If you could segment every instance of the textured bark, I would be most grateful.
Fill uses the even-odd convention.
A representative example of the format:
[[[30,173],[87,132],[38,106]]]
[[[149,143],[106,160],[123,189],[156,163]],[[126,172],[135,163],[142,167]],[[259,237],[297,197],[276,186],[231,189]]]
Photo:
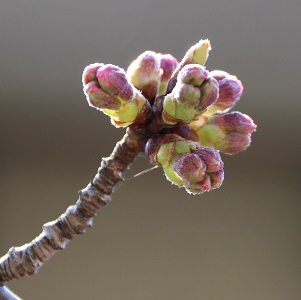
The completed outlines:
[[[20,277],[33,275],[39,268],[59,250],[63,250],[71,239],[77,235],[85,232],[87,228],[92,227],[92,219],[100,210],[104,206],[110,201],[110,196],[114,189],[117,183],[123,180],[123,175],[126,170],[134,160],[138,153],[144,150],[145,145],[148,135],[145,130],[135,130],[128,128],[126,133],[121,141],[117,143],[110,157],[103,159],[96,175],[92,181],[87,187],[79,192],[79,199],[74,205],[69,207],[64,214],[54,221],[44,224],[42,233],[28,244],[18,247],[12,247],[4,257],[0,258],[0,286],[11,280],[20,278]],[[11,298],[2,298],[6,300]]]

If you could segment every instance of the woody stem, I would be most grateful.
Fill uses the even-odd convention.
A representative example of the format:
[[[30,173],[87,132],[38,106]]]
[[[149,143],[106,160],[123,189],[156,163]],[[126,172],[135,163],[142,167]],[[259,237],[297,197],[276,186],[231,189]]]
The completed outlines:
[[[75,204],[67,209],[65,213],[55,220],[47,223],[43,227],[42,233],[29,243],[19,247],[12,247],[7,254],[0,258],[0,287],[12,280],[25,276],[30,276],[37,272],[40,267],[57,252],[64,249],[70,240],[77,235],[85,232],[87,228],[92,227],[92,219],[100,210],[104,206],[110,201],[110,196],[118,182],[122,181],[124,173],[133,161],[139,152],[144,151],[144,147],[147,139],[145,132],[128,128],[122,140],[117,143],[111,155],[107,158],[103,159],[96,175],[92,181],[88,186],[79,192],[79,198]]]

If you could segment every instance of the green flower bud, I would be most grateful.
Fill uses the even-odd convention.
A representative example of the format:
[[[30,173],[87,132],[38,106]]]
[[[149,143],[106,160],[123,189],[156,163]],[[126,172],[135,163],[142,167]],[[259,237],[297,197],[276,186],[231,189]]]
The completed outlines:
[[[139,56],[136,60],[132,62],[127,71],[127,75],[130,81],[137,89],[141,91],[144,96],[152,103],[156,97],[158,91],[160,79],[160,63],[158,55],[154,52],[150,51],[146,51]]]
[[[216,80],[210,77],[208,77],[209,73],[205,68],[199,65],[193,64],[184,67],[179,73],[177,82],[171,93],[165,96],[163,104],[163,108],[162,117],[164,122],[169,125],[190,123],[203,113],[206,109],[216,101],[218,94],[218,84]]]
[[[204,39],[206,40],[201,40],[189,49],[186,53],[183,59],[186,63],[187,64],[199,64],[203,66],[204,66],[206,62],[209,55],[209,52],[211,49],[210,43],[208,39]]]
[[[221,115],[214,115],[207,117],[203,117],[201,122],[196,122],[189,125],[194,132],[199,136],[199,143],[204,146],[211,147],[220,151],[227,154],[235,154],[244,150],[250,145],[252,132],[255,132],[256,126],[253,121],[250,117],[239,112],[234,112]]]
[[[146,153],[152,163],[162,167],[168,180],[181,187],[184,186],[187,192],[195,194],[214,189],[220,186],[223,180],[223,163],[218,152],[216,150],[205,147],[201,147],[196,143],[192,141],[186,140],[174,134],[169,134],[165,135],[159,135],[148,140],[146,147]]]
[[[208,110],[203,115],[208,116],[214,113],[221,113],[226,112],[234,106],[240,98],[242,94],[243,90],[243,86],[240,80],[238,80],[236,76],[231,75],[223,71],[217,70],[210,72],[210,76],[214,78],[218,81],[219,89],[219,96],[216,102],[208,108]]]
[[[204,39],[206,40],[201,40],[187,51],[184,57],[178,65],[171,77],[172,78],[176,78],[179,72],[185,65],[192,64],[198,64],[204,66],[206,62],[209,55],[209,52],[211,49],[210,43],[208,39]]]

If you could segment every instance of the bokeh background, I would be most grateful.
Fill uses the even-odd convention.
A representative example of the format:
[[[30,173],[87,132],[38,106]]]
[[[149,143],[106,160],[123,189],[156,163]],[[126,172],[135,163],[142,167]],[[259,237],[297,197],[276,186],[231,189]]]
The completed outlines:
[[[183,1],[161,0],[21,0],[0,0],[0,119],[1,123],[0,172],[1,205],[0,210],[0,255],[4,255],[11,246],[18,246],[30,241],[40,233],[42,224],[57,217],[77,200],[77,191],[85,186],[93,178],[102,157],[108,156],[116,142],[123,136],[125,130],[113,128],[108,117],[89,107],[82,92],[81,75],[84,66],[95,62],[114,63],[124,68],[143,51],[148,50],[172,54],[180,60],[188,48],[202,38],[209,38],[213,47],[207,65],[207,69],[222,69],[238,76],[245,85],[244,95],[235,109],[251,116],[258,125],[251,147],[237,156],[224,156],[226,178],[220,190],[197,196],[191,196],[167,182],[159,169],[135,178],[134,174],[151,167],[143,156],[138,158],[123,183],[113,196],[113,201],[96,218],[92,229],[69,244],[66,250],[52,258],[34,277],[13,282],[8,286],[25,299],[131,299],[274,300],[299,300],[301,296],[300,175],[300,115],[301,105],[300,94],[301,4],[299,0],[255,0],[251,1],[231,0],[189,0]]]

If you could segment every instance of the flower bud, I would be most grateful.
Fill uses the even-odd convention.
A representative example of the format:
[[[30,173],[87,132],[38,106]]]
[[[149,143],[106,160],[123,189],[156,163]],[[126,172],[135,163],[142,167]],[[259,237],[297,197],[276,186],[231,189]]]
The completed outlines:
[[[216,102],[211,106],[207,110],[204,115],[208,116],[214,113],[219,113],[226,112],[234,106],[240,98],[242,94],[243,90],[243,86],[240,80],[238,80],[236,76],[231,75],[223,71],[216,70],[211,72],[210,71],[210,76],[214,78],[218,81],[219,89],[219,96]]]
[[[158,55],[154,52],[150,51],[146,51],[139,56],[136,60],[132,62],[127,71],[127,75],[130,81],[137,89],[141,91],[144,96],[151,102],[152,104],[158,92],[160,77],[160,63]]]
[[[209,52],[211,49],[210,43],[208,39],[204,39],[206,40],[201,40],[189,49],[186,53],[183,59],[186,63],[187,64],[199,64],[203,66],[204,66],[206,62],[209,55]]]
[[[197,154],[193,153],[186,153],[188,154],[183,154],[178,156],[176,161],[174,163],[174,169],[177,174],[181,177],[183,181],[192,181],[194,182],[199,180],[199,178],[203,178],[204,177],[206,173],[207,167],[205,163]]]
[[[184,57],[178,65],[171,77],[176,78],[179,72],[185,65],[192,64],[198,64],[204,66],[206,62],[209,55],[209,52],[211,49],[210,43],[208,39],[204,40],[201,40],[187,51]]]
[[[152,163],[162,167],[168,180],[177,185],[185,187],[187,192],[195,194],[217,188],[220,186],[223,180],[223,163],[218,152],[216,150],[205,147],[201,147],[196,143],[182,138],[174,134],[168,134],[166,135],[159,135],[148,140],[146,147],[146,153]]]
[[[217,99],[219,94],[219,90],[217,81],[213,78],[208,77],[208,79],[204,82],[202,86],[201,85],[202,100],[198,109],[199,109],[199,115],[204,112],[205,112],[206,109],[216,102]]]
[[[198,123],[192,124],[191,129],[196,132],[199,137],[199,143],[204,146],[211,147],[220,151],[227,154],[235,154],[244,150],[250,145],[252,132],[255,132],[256,126],[253,121],[250,117],[239,112],[233,112],[228,114],[218,115],[213,115],[208,117],[206,122],[202,122],[198,128],[196,125]]]
[[[132,84],[128,82],[126,75],[123,69],[110,64],[106,65],[100,64],[93,64],[85,68],[83,75],[84,92],[87,98],[89,105],[103,111],[106,114],[110,116],[113,124],[117,127],[124,127],[133,124],[140,116],[141,112],[146,112],[146,108],[148,104],[146,100]]]
[[[173,55],[167,54],[158,54],[158,55],[160,62],[160,74],[161,72],[159,91],[159,95],[163,95],[166,93],[168,81],[176,67],[177,67],[178,63],[177,59],[172,56]]]
[[[82,79],[83,85],[85,85],[92,81],[97,81],[96,73],[99,68],[103,66],[103,64],[101,63],[93,63],[95,64],[91,64],[86,67],[85,68],[83,72]]]
[[[223,169],[223,163],[221,159],[220,155],[216,150],[206,147],[198,147],[198,149],[194,152],[206,163],[207,167],[207,172],[213,173],[211,172],[217,172]]]
[[[117,99],[114,98],[102,90],[99,86],[98,82],[94,81],[90,82],[84,86],[84,92],[87,97],[87,100],[90,106],[100,110],[105,109],[114,110],[118,110],[121,106],[121,102]]]
[[[134,96],[134,89],[133,84],[129,83],[124,70],[116,66],[109,64],[107,64],[98,69],[96,75],[99,83],[102,89],[109,94],[120,98],[124,101],[132,100]]]
[[[188,184],[187,185],[186,190],[190,193],[195,194],[199,194],[203,193],[207,191],[210,191],[211,187],[211,181],[209,176],[207,175],[205,175],[202,180],[196,182],[192,182]],[[218,188],[220,186],[219,184]]]
[[[206,70],[206,68],[196,64],[186,65],[179,73],[178,76],[178,81],[195,86],[201,86],[202,83],[207,79],[209,75],[209,71]]]
[[[203,66],[192,64],[184,67],[179,73],[177,82],[171,93],[166,95],[164,99],[162,116],[163,120],[166,124],[189,123],[196,119],[201,114],[211,105],[216,101],[218,94],[218,84],[216,80],[210,77],[208,77],[209,73]]]

